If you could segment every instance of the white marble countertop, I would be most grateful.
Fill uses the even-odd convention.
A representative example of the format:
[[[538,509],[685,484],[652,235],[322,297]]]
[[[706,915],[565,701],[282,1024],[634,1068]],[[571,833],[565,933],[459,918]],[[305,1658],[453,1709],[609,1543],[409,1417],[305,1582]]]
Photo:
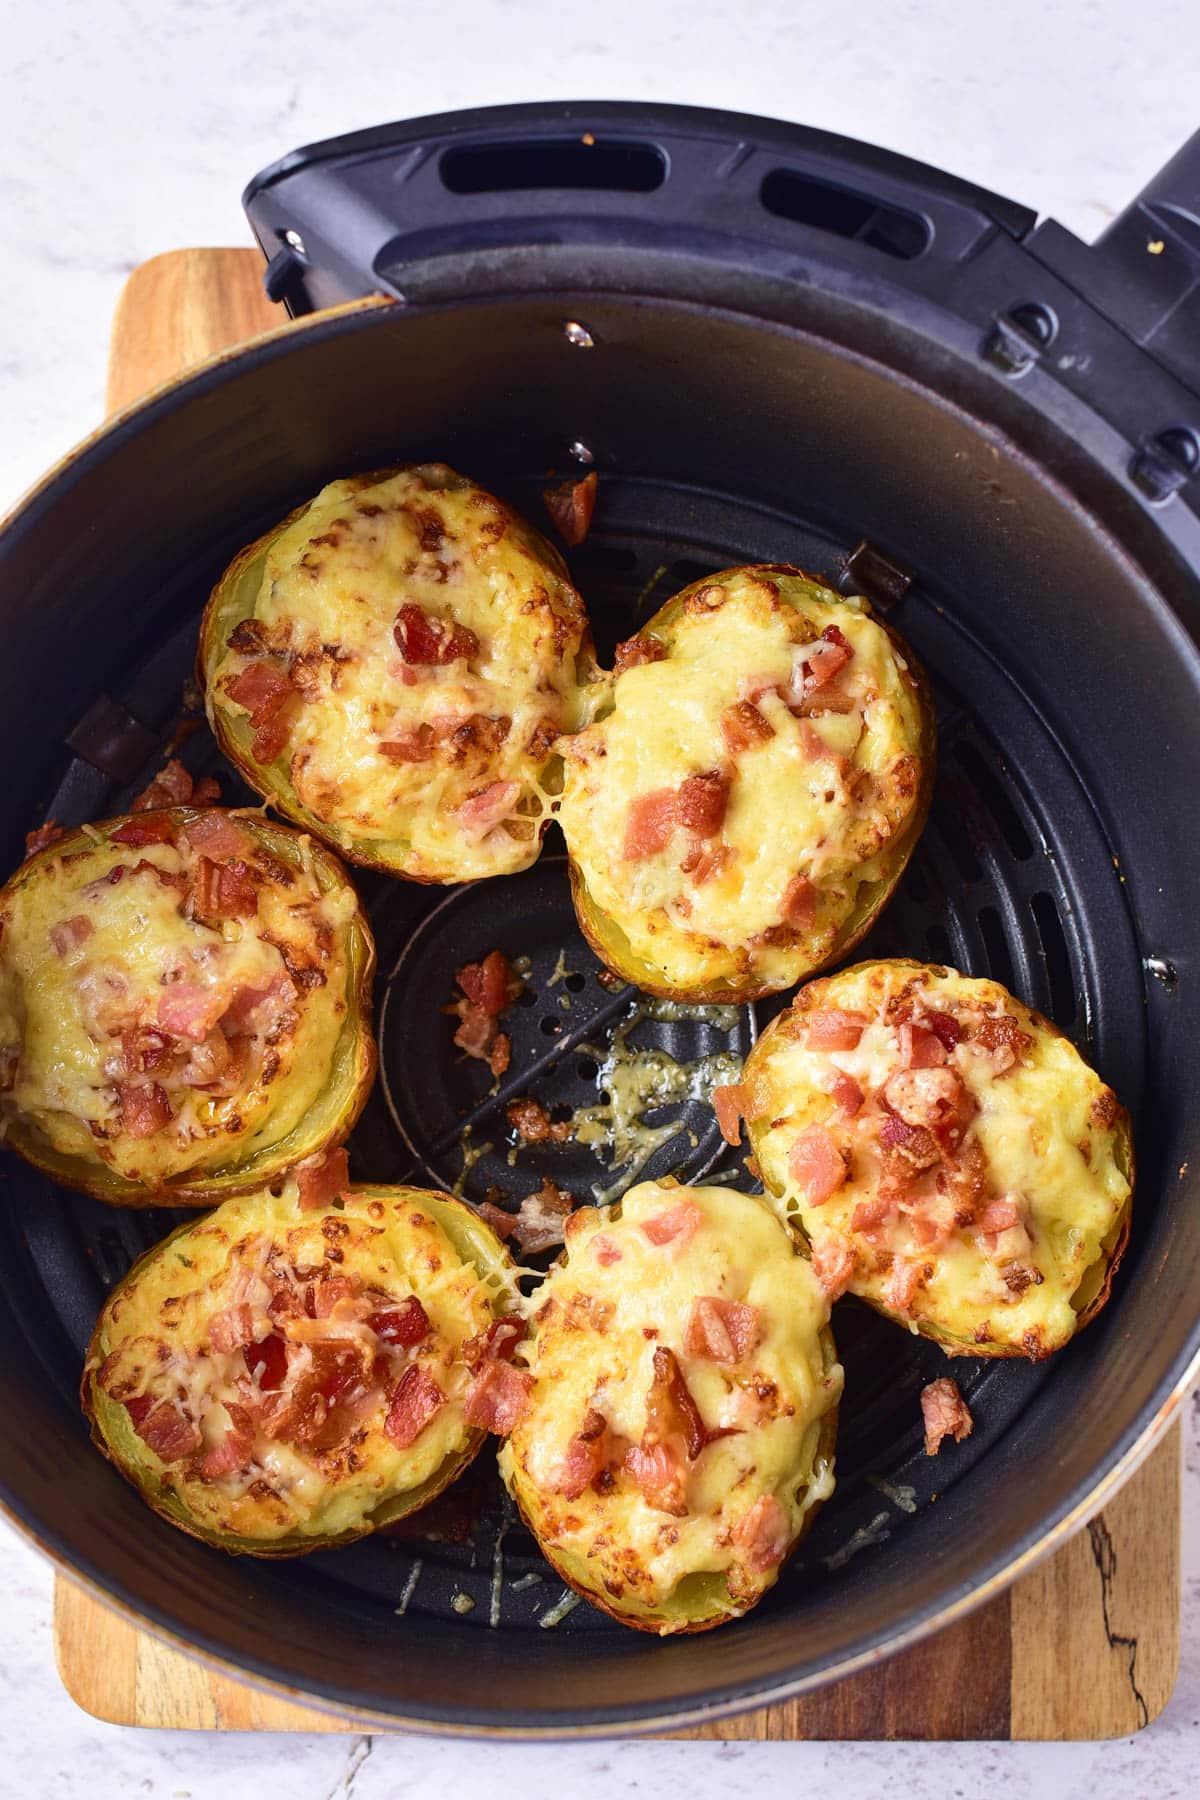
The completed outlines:
[[[38,6],[3,6],[5,56],[0,71],[0,216],[6,300],[0,367],[0,508],[101,416],[107,328],[123,278],[143,259],[176,245],[249,242],[237,196],[254,170],[298,144],[395,117],[504,100],[580,97],[660,98],[787,117],[887,145],[1035,205],[1091,238],[1197,125],[1200,13],[1191,0],[1008,0],[859,0],[854,7],[758,0],[608,0],[597,8],[534,0],[459,0],[457,7],[340,8],[305,0],[48,0]],[[1184,1660],[1175,1698],[1148,1732],[1112,1745],[1022,1746],[612,1744],[580,1748],[475,1746],[432,1741],[136,1732],[96,1724],[65,1698],[54,1671],[49,1624],[50,1568],[0,1525],[0,1794],[93,1800],[145,1794],[171,1800],[251,1800],[267,1788],[296,1800],[376,1800],[519,1790],[530,1799],[595,1791],[659,1792],[685,1781],[696,1800],[756,1795],[765,1780],[788,1791],[830,1781],[849,1800],[895,1782],[910,1798],[1004,1791],[1013,1798],[1195,1794],[1200,1748],[1200,1408],[1191,1407],[1186,1432]]]

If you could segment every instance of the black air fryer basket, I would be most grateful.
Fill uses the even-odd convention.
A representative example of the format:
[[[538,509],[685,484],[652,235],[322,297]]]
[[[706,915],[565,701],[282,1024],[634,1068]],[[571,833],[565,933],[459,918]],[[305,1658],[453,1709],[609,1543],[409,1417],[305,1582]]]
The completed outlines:
[[[874,600],[931,670],[938,704],[941,764],[931,820],[898,895],[860,954],[925,957],[999,979],[1065,1029],[1133,1111],[1141,1167],[1132,1242],[1108,1309],[1070,1348],[1040,1367],[961,1360],[953,1368],[977,1421],[969,1440],[923,1457],[918,1390],[946,1367],[940,1352],[844,1300],[834,1317],[846,1378],[837,1493],[776,1589],[749,1619],[703,1637],[662,1642],[623,1630],[583,1605],[571,1611],[481,1462],[437,1537],[378,1537],[344,1551],[276,1565],[224,1558],[162,1525],[88,1445],[75,1394],[83,1348],[105,1291],[173,1220],[103,1208],[5,1158],[0,1336],[8,1407],[0,1472],[7,1507],[55,1557],[155,1628],[252,1676],[388,1721],[441,1730],[599,1732],[700,1720],[814,1685],[955,1616],[1005,1582],[1102,1502],[1178,1405],[1200,1350],[1200,1118],[1191,1056],[1200,1036],[1196,783],[1200,758],[1200,136],[1090,249],[1023,207],[875,149],[765,120],[677,108],[606,104],[496,108],[372,131],[301,151],[257,177],[245,197],[274,296],[313,320],[211,363],[132,410],[65,461],[13,516],[0,543],[0,714],[5,744],[4,856],[15,866],[24,832],[49,816],[69,824],[118,811],[158,767],[189,676],[201,603],[233,552],[334,476],[408,460],[449,460],[536,518],[549,472],[600,471],[592,534],[569,559],[603,655],[683,583],[733,562],[792,561]],[[504,1099],[530,1091],[551,1108],[593,1100],[613,1030],[684,1059],[747,1048],[771,1007],[707,1021],[631,1017],[636,1000],[606,989],[575,928],[555,833],[527,875],[446,891],[362,876],[379,941],[381,1080],[351,1146],[354,1174],[524,1195],[547,1173],[582,1196],[612,1177],[586,1150],[530,1147],[510,1165]],[[513,1070],[490,1099],[480,1066],[455,1061],[444,1006],[458,965],[495,947],[531,958],[530,1004],[513,1012]],[[735,1170],[706,1105],[692,1101],[645,1175]],[[188,741],[194,772],[219,766],[204,733]],[[248,797],[222,764],[225,798]]]

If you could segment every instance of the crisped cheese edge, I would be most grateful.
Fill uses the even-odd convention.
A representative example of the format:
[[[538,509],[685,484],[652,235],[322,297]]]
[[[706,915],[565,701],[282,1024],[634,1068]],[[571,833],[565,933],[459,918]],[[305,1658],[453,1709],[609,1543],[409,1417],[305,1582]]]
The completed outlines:
[[[500,1454],[501,1471],[550,1557],[582,1584],[621,1611],[657,1620],[663,1632],[682,1629],[700,1613],[744,1611],[775,1579],[777,1570],[755,1575],[742,1564],[736,1598],[726,1586],[725,1575],[740,1558],[736,1545],[720,1541],[763,1495],[774,1494],[786,1511],[794,1542],[812,1510],[833,1493],[833,1459],[823,1451],[828,1416],[841,1396],[842,1370],[827,1357],[829,1307],[807,1261],[796,1253],[790,1235],[761,1199],[724,1188],[690,1188],[647,1182],[630,1189],[617,1207],[590,1210],[572,1222],[566,1262],[553,1269],[537,1299],[555,1304],[553,1317],[539,1321],[529,1360],[535,1379],[530,1406]],[[652,1508],[624,1474],[614,1492],[569,1502],[551,1492],[565,1447],[594,1403],[616,1431],[636,1442],[642,1436],[655,1346],[673,1348],[705,1422],[712,1427],[737,1413],[735,1378],[773,1381],[794,1412],[709,1444],[691,1470],[688,1517],[678,1519]],[[694,1300],[704,1295],[744,1301],[760,1310],[765,1335],[742,1369],[730,1370],[684,1354],[684,1337]],[[687,1199],[702,1208],[706,1220],[685,1248],[653,1245],[640,1228],[645,1220]],[[602,1334],[581,1323],[564,1331],[563,1309],[580,1294],[614,1307],[612,1322]],[[606,1267],[592,1254],[591,1241],[601,1232],[621,1245],[622,1259]]]

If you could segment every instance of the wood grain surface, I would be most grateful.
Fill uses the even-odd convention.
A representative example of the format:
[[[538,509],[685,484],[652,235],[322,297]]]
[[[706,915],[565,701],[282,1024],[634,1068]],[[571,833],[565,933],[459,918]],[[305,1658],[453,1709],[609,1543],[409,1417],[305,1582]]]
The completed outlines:
[[[1128,1735],[1154,1720],[1171,1694],[1179,1667],[1181,1433],[1177,1422],[1136,1474],[1092,1522],[1006,1592],[930,1639],[815,1694],[676,1735],[729,1740],[848,1739],[1090,1739]],[[175,1728],[325,1732],[370,1730],[369,1723],[323,1712],[218,1672],[151,1636],[62,1576],[56,1586],[54,1626],[57,1663],[65,1687],[82,1709],[113,1723]],[[121,298],[113,327],[108,386],[108,407],[114,412],[211,353],[286,321],[261,290],[262,259],[253,249],[170,251],[134,271]]]

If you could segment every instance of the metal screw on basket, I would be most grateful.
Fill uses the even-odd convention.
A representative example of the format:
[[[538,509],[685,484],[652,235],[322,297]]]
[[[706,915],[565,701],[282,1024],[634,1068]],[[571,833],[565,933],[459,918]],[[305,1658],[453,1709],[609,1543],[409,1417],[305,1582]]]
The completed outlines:
[[[306,248],[303,240],[299,233],[293,229],[288,229],[284,234],[284,240],[289,247],[300,255],[306,255]]]
[[[577,320],[565,320],[563,326],[564,334],[567,340],[573,347],[582,348],[591,348],[595,346],[595,338],[587,327]]]
[[[576,461],[582,464],[589,465],[595,462],[595,455],[588,445],[581,440],[573,440],[568,446],[568,454]]]

